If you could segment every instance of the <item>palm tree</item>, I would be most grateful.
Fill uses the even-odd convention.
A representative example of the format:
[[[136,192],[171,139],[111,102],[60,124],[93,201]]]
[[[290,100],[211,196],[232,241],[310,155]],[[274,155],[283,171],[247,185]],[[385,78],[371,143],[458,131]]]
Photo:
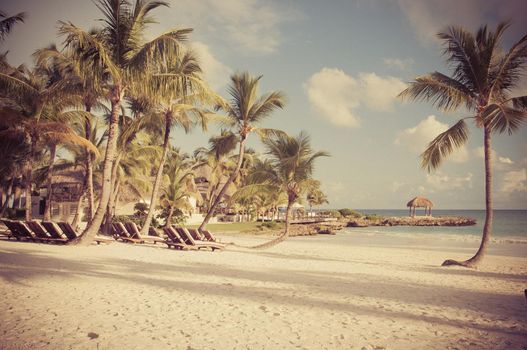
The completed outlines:
[[[444,45],[444,54],[453,72],[452,77],[438,72],[434,72],[417,78],[399,95],[403,98],[428,101],[445,111],[454,111],[464,106],[472,115],[461,119],[446,131],[438,135],[428,146],[421,156],[422,160],[421,165],[430,171],[439,167],[443,160],[455,149],[465,144],[468,138],[468,129],[465,120],[472,119],[477,127],[483,129],[484,145],[486,214],[482,239],[479,249],[473,257],[465,261],[446,260],[442,266],[457,265],[476,268],[485,254],[492,230],[493,213],[491,140],[493,134],[506,132],[510,134],[516,131],[526,119],[527,105],[527,96],[512,97],[511,93],[518,84],[525,71],[527,60],[527,35],[523,37],[506,52],[500,48],[502,35],[510,24],[500,23],[494,32],[488,30],[486,26],[481,27],[475,35],[460,27],[453,26],[438,34]]]
[[[60,22],[59,34],[66,36],[65,46],[81,53],[81,59],[85,62],[91,62],[99,67],[106,73],[103,81],[107,86],[107,97],[111,105],[110,121],[108,129],[107,146],[103,164],[103,179],[99,205],[93,219],[89,224],[79,239],[74,242],[87,244],[91,243],[103,220],[111,194],[112,184],[112,168],[116,156],[119,116],[121,112],[122,101],[126,92],[134,90],[149,72],[149,68],[156,62],[169,58],[179,51],[181,42],[185,40],[192,29],[172,30],[166,32],[150,41],[145,41],[144,37],[147,25],[153,22],[150,13],[157,8],[168,5],[165,1],[143,0],[137,0],[133,6],[129,0],[97,0],[96,5],[103,14],[104,27],[98,31],[89,33],[71,23]]]
[[[107,93],[104,89],[104,85],[100,84],[100,79],[104,76],[104,72],[100,71],[101,67],[95,65],[91,62],[85,62],[82,58],[82,53],[76,48],[70,47],[70,50],[59,51],[56,46],[53,44],[47,47],[37,50],[34,54],[38,66],[53,67],[59,71],[65,81],[67,81],[68,90],[80,97],[84,106],[87,115],[84,119],[84,131],[82,135],[85,139],[92,141],[96,137],[97,129],[94,130],[92,121],[96,120],[95,116],[91,115],[92,108],[103,110],[108,109],[100,101]],[[88,213],[87,217],[88,223],[93,218],[95,210],[95,205],[93,179],[93,171],[94,153],[93,155],[84,157],[86,174],[86,189],[88,201]]]
[[[237,164],[235,169],[230,175],[212,204],[208,209],[208,211],[199,229],[203,229],[213,215],[216,208],[222,199],[227,189],[230,185],[237,177],[243,162],[246,142],[247,138],[251,132],[272,133],[271,129],[265,129],[257,128],[256,125],[271,114],[275,109],[284,107],[285,103],[285,99],[283,93],[276,91],[257,97],[258,83],[262,76],[253,77],[247,73],[235,74],[231,77],[231,85],[229,89],[231,100],[229,104],[221,107],[227,113],[228,123],[234,130],[238,139],[239,148]]]
[[[179,149],[174,149],[171,153],[166,169],[165,180],[166,184],[163,188],[160,202],[160,206],[168,211],[165,226],[170,226],[174,211],[177,209],[189,211],[193,209],[189,199],[192,196],[198,200],[200,200],[200,195],[194,183],[194,174],[188,156],[180,154]]]
[[[269,137],[262,140],[266,149],[266,154],[270,157],[264,160],[257,160],[249,176],[248,180],[251,184],[243,187],[232,197],[253,195],[262,192],[286,193],[287,199],[287,204],[285,221],[286,223],[284,232],[277,238],[269,242],[259,245],[253,248],[267,248],[275,245],[283,241],[288,237],[293,204],[297,202],[303,195],[316,187],[318,182],[312,178],[315,160],[320,157],[330,156],[327,152],[321,151],[316,152],[311,148],[309,136],[302,131],[296,138],[283,134],[278,134],[273,137]]]
[[[4,12],[0,10],[0,42],[2,42],[10,32],[14,24],[18,23],[19,22],[24,22],[26,15],[24,12],[19,13],[15,15],[10,16]]]
[[[159,71],[153,75],[147,87],[149,96],[158,102],[158,113],[153,114],[164,127],[163,143],[162,148],[163,149],[152,190],[149,210],[141,230],[141,234],[147,235],[156,207],[164,169],[170,147],[170,134],[174,127],[181,127],[188,133],[196,124],[200,124],[203,130],[207,129],[208,118],[209,114],[200,107],[203,103],[222,103],[222,99],[208,88],[200,76],[201,71],[197,59],[191,51],[181,51],[162,64]]]
[[[327,196],[319,189],[319,185],[318,187],[314,189],[307,194],[307,202],[309,203],[310,207],[310,212],[312,212],[312,206],[316,206],[324,204],[328,204]]]
[[[67,83],[63,78],[60,71],[54,66],[38,65],[31,71],[22,66],[16,68],[5,65],[0,74],[0,86],[2,90],[2,96],[9,101],[11,106],[2,108],[12,122],[10,127],[6,132],[23,133],[29,148],[29,153],[25,161],[26,221],[31,219],[31,191],[33,182],[32,171],[34,161],[42,142],[47,140],[49,145],[53,139],[57,142],[65,141],[81,143],[88,147],[94,147],[91,143],[79,139],[63,122],[69,118],[78,118],[80,111],[63,111],[78,103],[78,97],[68,89]]]

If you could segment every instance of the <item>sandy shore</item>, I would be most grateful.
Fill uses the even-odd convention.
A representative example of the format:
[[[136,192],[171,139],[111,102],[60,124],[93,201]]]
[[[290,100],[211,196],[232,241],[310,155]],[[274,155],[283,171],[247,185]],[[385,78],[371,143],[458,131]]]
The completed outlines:
[[[135,246],[116,242],[107,246],[69,247],[40,244],[0,241],[0,349],[267,349],[524,349],[527,342],[527,305],[523,292],[527,285],[527,245],[505,243],[494,244],[485,263],[478,271],[437,266],[446,258],[464,258],[474,252],[477,242],[456,242],[423,237],[408,237],[378,234],[340,233],[336,236],[296,237],[267,251],[252,251],[235,247],[223,252],[180,252],[157,246]],[[252,246],[265,238],[237,236],[221,236],[223,240]]]

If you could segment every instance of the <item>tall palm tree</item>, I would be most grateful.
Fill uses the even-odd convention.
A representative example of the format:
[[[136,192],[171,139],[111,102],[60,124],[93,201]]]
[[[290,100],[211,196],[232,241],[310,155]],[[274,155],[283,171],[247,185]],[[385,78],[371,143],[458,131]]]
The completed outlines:
[[[0,42],[2,42],[10,32],[14,24],[18,23],[19,22],[24,22],[26,15],[24,12],[19,13],[15,15],[10,16],[6,13],[0,10]]]
[[[128,0],[97,0],[96,5],[103,14],[104,27],[98,31],[89,33],[71,23],[60,22],[59,34],[66,37],[65,42],[66,48],[73,48],[76,52],[80,52],[84,62],[92,62],[103,68],[105,75],[103,82],[107,85],[107,97],[111,105],[110,120],[108,130],[107,146],[103,166],[103,179],[99,205],[93,219],[89,224],[79,239],[74,242],[87,244],[91,243],[103,220],[110,197],[112,185],[112,169],[116,154],[119,117],[124,96],[127,91],[133,91],[149,72],[149,68],[157,61],[169,58],[179,51],[181,42],[185,40],[192,29],[172,30],[166,32],[150,41],[145,41],[144,37],[147,25],[153,22],[151,12],[160,7],[169,5],[165,1],[143,0],[136,0],[134,5]]]
[[[206,130],[210,114],[202,108],[203,105],[219,103],[223,105],[223,100],[218,95],[211,91],[202,79],[201,72],[197,58],[192,51],[182,50],[159,66],[159,71],[151,77],[151,81],[147,84],[148,95],[157,102],[158,113],[152,115],[159,120],[159,124],[164,126],[162,152],[152,191],[149,210],[142,227],[141,233],[147,235],[157,204],[158,196],[162,180],[164,166],[166,162],[170,148],[170,133],[176,126],[181,128],[188,133],[194,126],[199,124],[204,131]]]
[[[246,72],[239,74],[234,74],[231,78],[231,84],[228,90],[231,98],[230,104],[221,107],[227,113],[228,123],[232,128],[238,139],[239,148],[237,164],[235,169],[230,175],[212,204],[208,209],[208,211],[199,229],[203,229],[212,217],[216,208],[221,201],[227,189],[237,177],[243,162],[246,142],[250,133],[255,132],[266,133],[273,132],[269,129],[258,128],[257,124],[267,117],[278,108],[283,108],[285,104],[285,98],[282,92],[276,91],[258,97],[258,83],[263,76],[253,77]]]
[[[320,151],[314,151],[311,146],[309,136],[302,131],[298,136],[294,137],[283,134],[278,134],[273,137],[269,137],[262,140],[269,158],[262,160],[257,160],[248,178],[251,184],[243,187],[233,196],[248,196],[264,192],[285,193],[287,197],[287,204],[285,220],[285,230],[280,236],[269,242],[259,245],[253,248],[267,248],[275,245],[288,238],[293,204],[297,202],[304,194],[316,187],[318,182],[312,178],[315,162],[317,158],[329,156],[328,152]]]
[[[484,26],[479,29],[475,35],[460,27],[453,26],[438,34],[444,45],[444,54],[449,65],[453,70],[452,77],[436,72],[418,77],[399,95],[403,98],[427,101],[445,111],[453,111],[463,107],[472,115],[461,119],[446,131],[438,135],[428,146],[421,156],[422,160],[421,165],[430,171],[438,168],[444,159],[455,149],[465,144],[468,138],[468,129],[465,120],[472,119],[476,127],[483,129],[483,139],[484,147],[486,215],[480,247],[473,257],[465,261],[446,260],[442,266],[457,265],[474,268],[480,263],[486,251],[491,234],[493,217],[491,140],[494,133],[510,133],[516,132],[527,117],[527,96],[512,97],[511,93],[518,84],[525,71],[527,63],[527,34],[523,37],[506,52],[501,49],[501,37],[510,24],[500,23],[493,33]]]
[[[90,61],[84,61],[82,58],[82,53],[79,48],[71,47],[67,50],[59,51],[54,44],[49,46],[38,50],[32,55],[36,58],[37,65],[42,66],[52,67],[60,71],[63,80],[67,82],[68,90],[79,96],[85,109],[87,115],[84,119],[83,137],[88,140],[91,140],[97,136],[92,134],[98,130],[93,130],[93,121],[96,117],[91,114],[93,108],[104,110],[108,109],[100,101],[107,93],[104,86],[100,81],[105,73],[99,69],[103,68]],[[88,201],[87,221],[91,221],[95,211],[95,205],[93,181],[93,171],[94,153],[89,156],[84,157],[86,174],[86,189]]]

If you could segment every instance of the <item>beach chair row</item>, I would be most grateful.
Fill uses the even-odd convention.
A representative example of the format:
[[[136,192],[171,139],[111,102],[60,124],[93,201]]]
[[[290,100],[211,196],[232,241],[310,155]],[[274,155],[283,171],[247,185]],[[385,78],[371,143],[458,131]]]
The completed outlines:
[[[2,221],[9,230],[3,234],[9,238],[7,239],[14,238],[19,241],[23,240],[46,243],[60,243],[64,244],[72,240],[76,239],[79,235],[71,225],[67,222],[58,222],[20,221],[3,219]],[[95,240],[98,244],[102,242],[109,242],[111,239],[99,236],[96,236]]]
[[[221,250],[225,248],[225,245],[219,243],[210,231],[206,230],[200,231],[193,229],[173,226],[163,228],[164,235],[159,233],[155,228],[150,227],[148,236],[141,235],[139,227],[133,222],[124,223],[118,222],[112,224],[112,228],[115,239],[128,243],[134,243],[138,244],[147,243],[164,243],[170,248],[174,248],[184,250],[191,250],[204,249]]]

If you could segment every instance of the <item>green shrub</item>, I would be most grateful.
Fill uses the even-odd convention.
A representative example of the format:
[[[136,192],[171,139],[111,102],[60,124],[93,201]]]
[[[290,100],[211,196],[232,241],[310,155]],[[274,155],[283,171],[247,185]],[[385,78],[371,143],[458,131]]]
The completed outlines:
[[[261,230],[266,229],[276,229],[280,228],[280,224],[274,221],[267,221],[269,222],[264,222],[262,223],[258,226]]]
[[[362,214],[357,211],[347,208],[342,208],[344,209],[339,209],[338,212],[344,217],[358,218],[362,217]]]

